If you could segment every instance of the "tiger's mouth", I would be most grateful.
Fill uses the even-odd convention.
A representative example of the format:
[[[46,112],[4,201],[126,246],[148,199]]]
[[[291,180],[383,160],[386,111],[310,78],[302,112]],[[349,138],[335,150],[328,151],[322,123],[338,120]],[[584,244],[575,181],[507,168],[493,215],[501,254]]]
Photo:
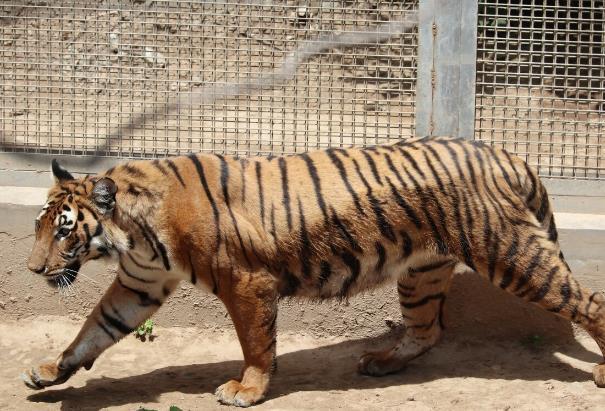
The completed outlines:
[[[81,265],[79,261],[74,261],[63,268],[57,269],[50,273],[46,274],[47,278],[47,282],[54,288],[67,286],[70,285],[75,281],[80,269]]]

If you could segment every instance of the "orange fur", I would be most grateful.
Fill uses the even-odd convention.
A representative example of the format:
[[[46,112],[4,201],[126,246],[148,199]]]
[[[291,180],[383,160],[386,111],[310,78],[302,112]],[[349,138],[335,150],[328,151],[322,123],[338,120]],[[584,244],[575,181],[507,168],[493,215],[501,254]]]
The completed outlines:
[[[358,366],[361,373],[380,375],[400,370],[407,362],[431,348],[441,335],[443,309],[452,274],[461,270],[474,270],[501,288],[583,325],[605,349],[604,296],[581,287],[572,277],[558,246],[552,210],[545,190],[535,173],[521,160],[477,142],[445,138],[407,140],[398,144],[366,148],[335,149],[285,157],[240,159],[215,155],[193,155],[169,159],[126,163],[97,176],[76,180],[63,170],[54,170],[59,181],[49,194],[50,205],[41,214],[30,269],[56,279],[62,277],[61,267],[74,267],[99,256],[112,256],[121,263],[118,277],[87,320],[79,336],[52,366],[30,370],[24,377],[27,384],[37,389],[63,381],[81,366],[90,365],[99,354],[159,308],[180,280],[188,280],[217,295],[225,303],[243,347],[245,366],[239,379],[227,382],[216,391],[219,401],[246,407],[264,399],[275,362],[275,327],[278,298],[292,296],[314,299],[347,297],[389,281],[397,282],[407,333],[390,350],[363,355]],[[70,222],[76,211],[84,214],[66,238],[62,238],[60,220]],[[605,384],[603,366],[595,367],[595,382]],[[72,256],[75,244],[85,249]]]

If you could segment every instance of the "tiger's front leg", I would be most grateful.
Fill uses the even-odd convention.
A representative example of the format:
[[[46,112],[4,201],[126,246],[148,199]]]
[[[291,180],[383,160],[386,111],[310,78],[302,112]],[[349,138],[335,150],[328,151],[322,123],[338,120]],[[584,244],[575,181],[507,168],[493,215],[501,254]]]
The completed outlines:
[[[233,321],[242,349],[245,363],[239,378],[231,380],[220,386],[216,391],[217,398],[221,403],[245,407],[250,406],[263,400],[268,389],[270,378],[275,366],[277,305],[278,295],[273,277],[268,273],[263,271],[234,273],[230,278],[232,284],[224,286],[220,283],[225,292],[219,291],[219,296],[225,305]]]
[[[40,389],[65,382],[77,371],[82,367],[90,369],[94,361],[103,351],[117,342],[123,337],[133,331],[135,327],[148,318],[157,310],[176,285],[176,280],[152,282],[143,282],[128,277],[120,272],[99,303],[88,317],[78,335],[68,348],[59,355],[56,361],[40,365],[24,372],[21,377],[28,387],[34,389]]]

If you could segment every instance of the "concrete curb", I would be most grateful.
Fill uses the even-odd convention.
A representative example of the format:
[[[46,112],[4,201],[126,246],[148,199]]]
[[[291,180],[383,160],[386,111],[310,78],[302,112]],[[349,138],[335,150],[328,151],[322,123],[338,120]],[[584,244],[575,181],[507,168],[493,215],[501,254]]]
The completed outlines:
[[[45,203],[48,190],[47,188],[32,187],[0,186],[0,204],[8,204],[30,206],[41,206]],[[605,214],[580,213],[560,212],[556,212],[555,217],[558,229],[583,230],[590,230],[605,231]]]

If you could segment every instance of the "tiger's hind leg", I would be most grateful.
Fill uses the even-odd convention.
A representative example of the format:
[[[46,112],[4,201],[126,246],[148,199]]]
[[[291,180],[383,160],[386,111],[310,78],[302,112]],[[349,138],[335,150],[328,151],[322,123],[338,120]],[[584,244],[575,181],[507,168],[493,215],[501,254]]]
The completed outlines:
[[[395,345],[387,350],[367,353],[360,358],[358,369],[360,373],[373,376],[380,376],[399,371],[405,367],[408,362],[424,353],[434,346],[440,338],[443,327],[443,310],[446,294],[449,289],[455,264],[454,260],[438,260],[434,262],[412,268],[398,280],[398,291],[402,314],[406,328],[405,333]]]
[[[502,252],[497,257],[497,262],[492,258],[488,265],[487,273],[491,282],[506,291],[580,325],[592,336],[605,357],[605,296],[599,292],[594,292],[582,286],[573,277],[569,267],[564,260],[557,243],[549,238],[548,233],[542,229],[529,230],[513,226],[513,238],[509,241],[508,250],[501,246]],[[605,387],[605,362],[594,367],[593,372],[594,382],[600,387]]]

